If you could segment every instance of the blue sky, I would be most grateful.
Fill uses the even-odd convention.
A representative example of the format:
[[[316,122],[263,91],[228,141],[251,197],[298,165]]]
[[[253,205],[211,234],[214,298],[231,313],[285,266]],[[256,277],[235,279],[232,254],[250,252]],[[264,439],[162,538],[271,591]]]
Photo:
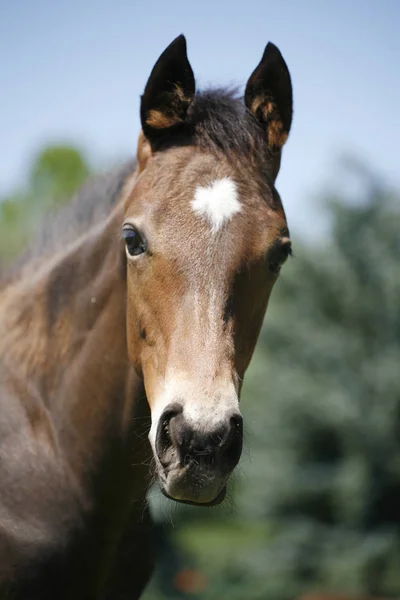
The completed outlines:
[[[0,197],[24,182],[31,157],[44,143],[65,141],[75,143],[85,150],[96,165],[108,164],[134,152],[139,128],[139,98],[155,60],[175,36],[184,32],[188,42],[188,54],[200,87],[209,84],[244,84],[261,57],[265,45],[270,40],[279,46],[291,71],[294,89],[295,114],[292,132],[285,151],[278,183],[291,226],[307,236],[318,222],[313,202],[316,193],[326,181],[341,186],[334,159],[344,153],[354,154],[367,162],[390,182],[399,186],[400,94],[400,0],[276,0],[272,1],[202,0],[198,2],[118,0],[34,0],[0,0]]]

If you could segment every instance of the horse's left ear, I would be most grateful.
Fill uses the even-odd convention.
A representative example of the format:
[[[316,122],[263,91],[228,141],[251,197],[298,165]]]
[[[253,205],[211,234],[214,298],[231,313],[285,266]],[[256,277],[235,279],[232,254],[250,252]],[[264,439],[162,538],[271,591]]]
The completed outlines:
[[[278,48],[270,42],[265,49],[262,59],[248,80],[245,91],[245,105],[254,115],[260,123],[267,131],[268,144],[272,150],[280,150],[286,141],[289,133],[292,120],[293,106],[292,85],[289,70]]]
[[[141,119],[143,132],[146,138],[153,144],[185,122],[187,111],[195,95],[195,81],[193,72],[187,57],[185,36],[180,35],[171,43],[161,55],[152,70],[141,99]]]

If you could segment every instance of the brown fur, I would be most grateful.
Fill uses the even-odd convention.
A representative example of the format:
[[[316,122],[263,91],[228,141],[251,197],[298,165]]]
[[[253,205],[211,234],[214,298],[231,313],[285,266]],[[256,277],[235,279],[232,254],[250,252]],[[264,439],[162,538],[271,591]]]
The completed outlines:
[[[168,367],[195,374],[207,391],[211,382],[231,374],[240,383],[250,360],[275,276],[269,275],[265,258],[268,247],[280,237],[284,219],[265,202],[268,193],[254,171],[256,164],[234,156],[229,160],[188,147],[174,149],[142,159],[140,180],[132,173],[127,201],[119,204],[109,219],[34,271],[24,270],[25,275],[6,288],[0,299],[0,361],[9,371],[9,384],[1,414],[6,415],[15,402],[27,423],[13,427],[23,463],[30,464],[25,455],[33,449],[38,462],[29,473],[2,471],[2,482],[12,477],[11,490],[25,482],[21,499],[26,494],[25,521],[31,513],[49,535],[42,555],[75,552],[84,562],[90,555],[89,579],[82,580],[82,571],[68,567],[69,583],[61,596],[79,598],[94,591],[112,566],[121,530],[115,529],[115,550],[100,543],[95,552],[87,550],[100,535],[109,535],[117,525],[122,505],[125,514],[134,498],[143,513],[148,480],[149,448],[141,415],[148,417],[145,398],[140,381],[129,365],[128,357],[144,380],[150,407]],[[210,228],[192,213],[189,201],[196,185],[205,185],[222,176],[234,176],[246,207],[242,215],[221,233],[214,254],[204,255],[204,240],[211,240]],[[119,232],[125,214],[130,219],[146,218],[146,233],[152,240],[152,268],[150,272],[128,264],[128,289],[123,274],[126,260]],[[188,286],[196,283],[205,301],[209,290],[218,296],[218,329],[207,328],[207,303],[199,311],[200,322],[194,321],[192,303],[182,304]],[[34,558],[14,541],[6,554],[12,556],[13,567],[9,566],[0,545],[0,556],[4,572],[14,571],[17,580]],[[115,472],[115,466],[107,473],[101,466],[107,456],[106,449],[117,445],[122,479]],[[63,579],[61,567],[45,566],[42,574],[46,581]],[[50,485],[60,499],[48,506],[41,490]],[[225,306],[231,294],[234,299],[233,317],[224,322]],[[89,529],[93,519],[105,524],[104,532]],[[142,578],[131,581],[132,591],[142,589]],[[45,472],[40,471],[45,455],[48,465]],[[6,455],[10,448],[3,443],[0,453]],[[123,312],[128,295],[127,321]],[[110,490],[103,498],[96,490]],[[61,514],[66,528],[59,526]],[[204,349],[204,355],[198,352],[199,343]],[[20,386],[27,381],[32,389]],[[140,435],[135,434],[135,418]],[[250,313],[249,298],[253,299]]]
[[[37,533],[44,541],[42,551],[33,538],[32,554],[29,545],[20,546],[18,529],[8,540],[7,553],[0,540],[0,591],[6,583],[1,571],[12,573],[17,597],[25,598],[25,587],[49,591],[49,597],[84,598],[95,593],[101,577],[106,576],[122,533],[117,524],[137,512],[136,536],[143,527],[141,517],[146,512],[145,497],[148,484],[146,463],[150,458],[144,429],[148,413],[141,384],[129,366],[126,353],[124,305],[125,301],[125,285],[118,262],[124,261],[118,237],[113,238],[121,219],[120,207],[110,221],[57,256],[37,273],[26,276],[6,289],[0,300],[2,309],[0,359],[6,382],[0,397],[3,416],[1,454],[2,458],[1,479],[9,494],[17,490],[23,512],[22,535],[31,514],[37,524]],[[13,405],[21,415],[13,427],[13,437],[8,444],[4,435],[9,423]],[[107,450],[118,459],[114,468],[104,471],[103,466]],[[129,582],[130,593],[139,593],[144,583],[140,576]],[[19,467],[5,458],[17,446]],[[93,270],[94,276],[89,286],[81,288],[79,282],[87,280],[87,269]],[[48,327],[48,307],[54,303],[50,337]],[[0,502],[0,517],[6,506],[3,492]],[[64,277],[75,263],[71,281]],[[53,276],[59,269],[63,275],[63,281]],[[63,303],[56,299],[55,292],[63,294]],[[103,525],[91,529],[93,519]],[[143,578],[150,567],[143,562]],[[110,539],[105,545],[98,536]],[[37,598],[33,590],[27,598]],[[26,575],[31,568],[35,576]],[[82,261],[76,263],[77,253]],[[68,573],[68,586],[64,580]],[[86,575],[83,567],[87,563]]]
[[[146,120],[146,124],[150,127],[158,129],[168,128],[182,121],[180,117],[174,113],[164,113],[159,110],[154,109],[149,111]]]
[[[151,151],[151,147],[149,143],[146,139],[142,130],[139,134],[137,151],[138,167],[138,175],[142,172],[146,166],[147,163],[150,158],[152,153]],[[125,196],[129,196],[132,189],[125,189]]]
[[[146,125],[152,128],[159,129],[168,128],[184,121],[185,107],[187,108],[192,100],[192,98],[186,96],[184,90],[179,85],[175,85],[171,93],[165,95],[169,97],[169,102],[165,102],[168,108],[158,109],[153,109],[149,110],[146,116]]]
[[[265,136],[235,97],[218,93],[200,96],[191,110],[191,129],[152,146],[141,133],[138,145],[138,168],[124,169],[113,184],[106,181],[81,198],[95,205],[102,197],[107,210],[97,219],[93,208],[87,221],[79,217],[79,197],[71,204],[78,233],[73,239],[64,235],[68,222],[60,218],[57,231],[42,252],[40,260],[34,254],[0,291],[0,552],[0,597],[18,600],[69,600],[138,598],[151,573],[153,561],[150,518],[146,498],[152,475],[152,450],[148,441],[151,413],[171,379],[183,379],[190,387],[191,401],[211,415],[224,401],[224,385],[231,384],[235,402],[254,349],[277,272],[273,254],[288,235],[286,219],[273,183],[280,164],[266,146]],[[194,213],[191,204],[196,188],[226,177],[235,182],[242,209],[214,235],[208,222]],[[183,482],[181,500],[207,489],[202,503],[217,499],[238,459],[222,472],[215,463],[207,478],[216,480],[213,489],[197,480],[195,491]],[[147,251],[133,258],[126,252],[121,230],[124,222],[136,227],[147,240]],[[147,100],[152,102],[151,85]]]
[[[287,140],[289,132],[285,131],[283,123],[279,116],[279,112],[274,102],[272,102],[268,97],[258,96],[255,97],[251,107],[252,112],[257,115],[260,115],[260,119],[266,123],[268,140],[269,145],[273,151],[279,151],[283,147]]]

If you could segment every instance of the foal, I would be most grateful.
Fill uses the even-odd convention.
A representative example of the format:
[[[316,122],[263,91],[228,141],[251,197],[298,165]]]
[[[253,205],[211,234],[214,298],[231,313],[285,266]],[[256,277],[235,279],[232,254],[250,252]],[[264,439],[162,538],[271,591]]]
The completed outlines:
[[[0,597],[20,600],[138,598],[152,571],[151,524],[146,499],[152,462],[163,493],[172,500],[211,506],[223,500],[228,479],[240,457],[242,445],[242,420],[238,402],[244,375],[252,355],[273,285],[292,248],[284,212],[274,185],[292,118],[292,90],[288,69],[278,49],[270,43],[248,82],[243,101],[224,89],[195,93],[195,79],[186,55],[186,40],[180,35],[161,55],[150,76],[141,101],[141,128],[136,165],[130,164],[108,178],[101,177],[86,186],[46,231],[40,252],[30,252],[0,294]]]

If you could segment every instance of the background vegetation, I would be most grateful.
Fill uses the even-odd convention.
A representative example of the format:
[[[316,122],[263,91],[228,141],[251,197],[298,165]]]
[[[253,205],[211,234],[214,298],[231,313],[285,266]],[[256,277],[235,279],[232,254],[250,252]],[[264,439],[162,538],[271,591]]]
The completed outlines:
[[[376,175],[349,163],[345,167],[357,181],[356,193],[321,194],[319,203],[329,214],[331,227],[327,236],[309,243],[294,239],[295,257],[284,269],[275,289],[258,347],[247,377],[242,404],[247,428],[247,447],[231,491],[231,499],[223,507],[209,510],[179,507],[161,499],[155,490],[151,495],[159,542],[159,569],[144,598],[148,600],[189,598],[207,600],[290,600],[311,589],[393,597],[400,594],[400,244],[400,193],[387,187]],[[0,262],[9,262],[31,238],[43,214],[65,202],[91,171],[89,164],[77,149],[62,146],[45,148],[35,159],[25,187],[0,200]]]

